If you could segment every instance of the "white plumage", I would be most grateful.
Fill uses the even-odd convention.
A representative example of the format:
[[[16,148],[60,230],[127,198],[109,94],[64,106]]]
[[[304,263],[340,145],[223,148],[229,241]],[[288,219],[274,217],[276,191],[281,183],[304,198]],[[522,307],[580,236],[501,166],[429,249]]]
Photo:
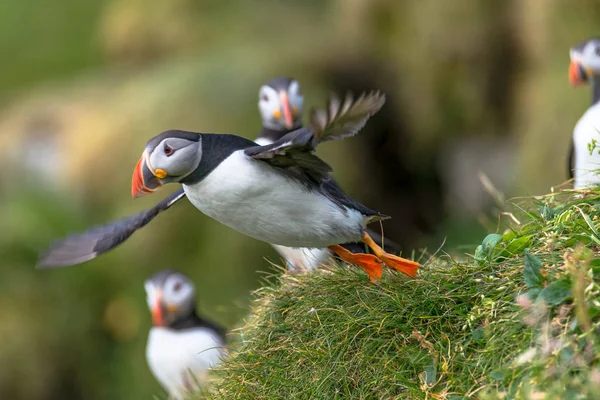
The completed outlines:
[[[304,188],[302,184],[291,179],[267,164],[250,158],[241,149],[234,152],[201,181],[190,185],[183,185],[187,197],[200,211],[222,223],[249,236],[269,243],[291,247],[308,247],[321,248],[336,244],[361,241],[364,227],[368,221],[359,211],[347,208],[343,210],[327,197],[316,191]]]
[[[288,268],[292,270],[314,270],[319,266],[324,264],[329,260],[331,255],[328,249],[322,248],[300,248],[281,246],[283,245],[270,244],[286,261]],[[267,138],[259,137],[254,141],[259,145],[264,146],[273,143],[273,141]]]
[[[213,331],[205,328],[192,328],[184,330],[174,330],[167,327],[152,327],[149,334],[146,350],[146,356],[149,367],[152,373],[173,399],[182,400],[186,398],[186,392],[198,390],[198,385],[205,381],[208,369],[218,364],[223,354],[223,345]]]
[[[574,185],[575,189],[583,189],[591,186],[600,184],[600,175],[598,171],[600,167],[600,103],[596,103],[587,110],[577,123],[574,129],[573,135],[575,156]],[[590,148],[594,139],[597,143],[596,147],[590,154]]]

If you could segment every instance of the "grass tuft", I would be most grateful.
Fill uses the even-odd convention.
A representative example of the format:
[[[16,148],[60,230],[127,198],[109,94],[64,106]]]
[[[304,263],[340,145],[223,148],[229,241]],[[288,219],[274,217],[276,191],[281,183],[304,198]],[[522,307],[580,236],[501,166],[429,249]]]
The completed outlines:
[[[320,273],[283,275],[277,283],[256,291],[251,314],[239,331],[239,342],[229,358],[216,371],[216,380],[207,397],[218,399],[271,399],[275,398],[318,399],[426,398],[437,399],[485,398],[593,398],[600,393],[599,343],[600,283],[600,258],[596,258],[600,244],[600,191],[590,191],[582,198],[574,192],[553,193],[546,196],[512,201],[509,206],[514,209],[498,232],[488,235],[471,254],[458,261],[445,255],[436,259],[414,281],[388,271],[377,286],[370,283],[360,269],[343,265],[333,265]]]

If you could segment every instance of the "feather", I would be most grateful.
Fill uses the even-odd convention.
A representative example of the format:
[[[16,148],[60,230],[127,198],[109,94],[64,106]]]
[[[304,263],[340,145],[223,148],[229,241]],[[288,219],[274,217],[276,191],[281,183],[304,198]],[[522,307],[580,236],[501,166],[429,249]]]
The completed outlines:
[[[91,260],[121,244],[135,232],[149,223],[160,213],[166,210],[186,196],[184,190],[180,189],[164,199],[152,208],[131,216],[99,226],[93,227],[82,233],[71,235],[60,241],[53,243],[49,249],[41,255],[36,265],[37,268],[55,268],[76,265]]]

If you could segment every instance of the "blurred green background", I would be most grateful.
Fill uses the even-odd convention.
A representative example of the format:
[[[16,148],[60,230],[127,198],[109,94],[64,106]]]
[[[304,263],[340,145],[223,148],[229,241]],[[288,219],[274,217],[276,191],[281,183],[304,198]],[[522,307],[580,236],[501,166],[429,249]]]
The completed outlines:
[[[480,183],[481,172],[506,196],[543,193],[566,179],[567,146],[574,124],[590,104],[589,89],[571,89],[567,81],[568,47],[597,33],[600,5],[596,0],[420,1],[369,0],[299,1],[96,0],[0,1],[0,168],[0,204],[4,213],[0,223],[0,399],[145,399],[163,393],[145,365],[145,342],[150,323],[143,288],[144,279],[159,268],[172,267],[188,273],[196,283],[201,312],[227,327],[234,327],[246,313],[250,293],[273,268],[264,258],[279,263],[278,255],[267,245],[246,237],[203,216],[187,202],[177,205],[111,253],[78,267],[46,271],[33,269],[38,255],[52,239],[150,207],[176,187],[133,202],[130,196],[130,176],[146,140],[167,129],[237,133],[253,139],[261,126],[256,105],[259,85],[276,76],[291,75],[300,81],[308,107],[323,105],[328,92],[379,88],[389,96],[385,107],[370,123],[364,133],[349,141],[324,144],[318,153],[335,167],[337,178],[349,193],[371,207],[395,217],[385,224],[386,234],[402,244],[406,251],[437,248],[446,235],[448,252],[481,240],[482,233],[496,228],[496,202]]]

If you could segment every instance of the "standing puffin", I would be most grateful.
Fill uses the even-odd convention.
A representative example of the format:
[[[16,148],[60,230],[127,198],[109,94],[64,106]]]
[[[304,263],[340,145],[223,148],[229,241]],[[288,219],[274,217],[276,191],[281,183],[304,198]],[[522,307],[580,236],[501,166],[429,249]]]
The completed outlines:
[[[209,134],[175,130],[164,132],[149,140],[134,170],[132,181],[132,196],[136,198],[151,193],[167,183],[181,183],[190,202],[203,213],[236,230],[256,239],[288,247],[328,248],[345,261],[362,267],[372,281],[377,281],[382,275],[382,264],[413,277],[417,274],[419,264],[386,252],[376,244],[365,230],[367,224],[389,217],[370,209],[350,198],[331,181],[331,167],[314,154],[315,147],[322,141],[341,139],[355,135],[363,128],[369,118],[383,106],[386,98],[377,92],[360,96],[355,102],[349,94],[342,103],[336,96],[331,98],[325,111],[313,112],[311,127],[295,130],[269,145],[261,146],[240,136],[225,134]],[[375,254],[353,253],[339,245],[351,242],[364,242]]]
[[[302,118],[304,99],[301,93],[299,84],[295,79],[288,77],[279,77],[271,80],[259,88],[259,94],[258,106],[261,116],[262,128],[255,142],[260,145],[266,145],[278,140],[283,136],[291,131],[302,127]]]
[[[148,305],[151,310],[153,325],[149,333],[146,351],[147,363],[152,373],[172,399],[183,400],[190,391],[198,390],[205,381],[208,369],[218,364],[224,354],[225,337],[223,329],[199,317],[196,313],[195,287],[188,277],[174,270],[161,270],[146,280],[145,285]]]
[[[574,179],[574,189],[582,189],[600,184],[600,174],[596,171],[600,169],[600,38],[594,38],[585,41],[570,49],[570,57],[569,80],[572,85],[576,86],[588,83],[592,86],[592,104],[577,123],[574,129],[569,160],[569,176]]]

